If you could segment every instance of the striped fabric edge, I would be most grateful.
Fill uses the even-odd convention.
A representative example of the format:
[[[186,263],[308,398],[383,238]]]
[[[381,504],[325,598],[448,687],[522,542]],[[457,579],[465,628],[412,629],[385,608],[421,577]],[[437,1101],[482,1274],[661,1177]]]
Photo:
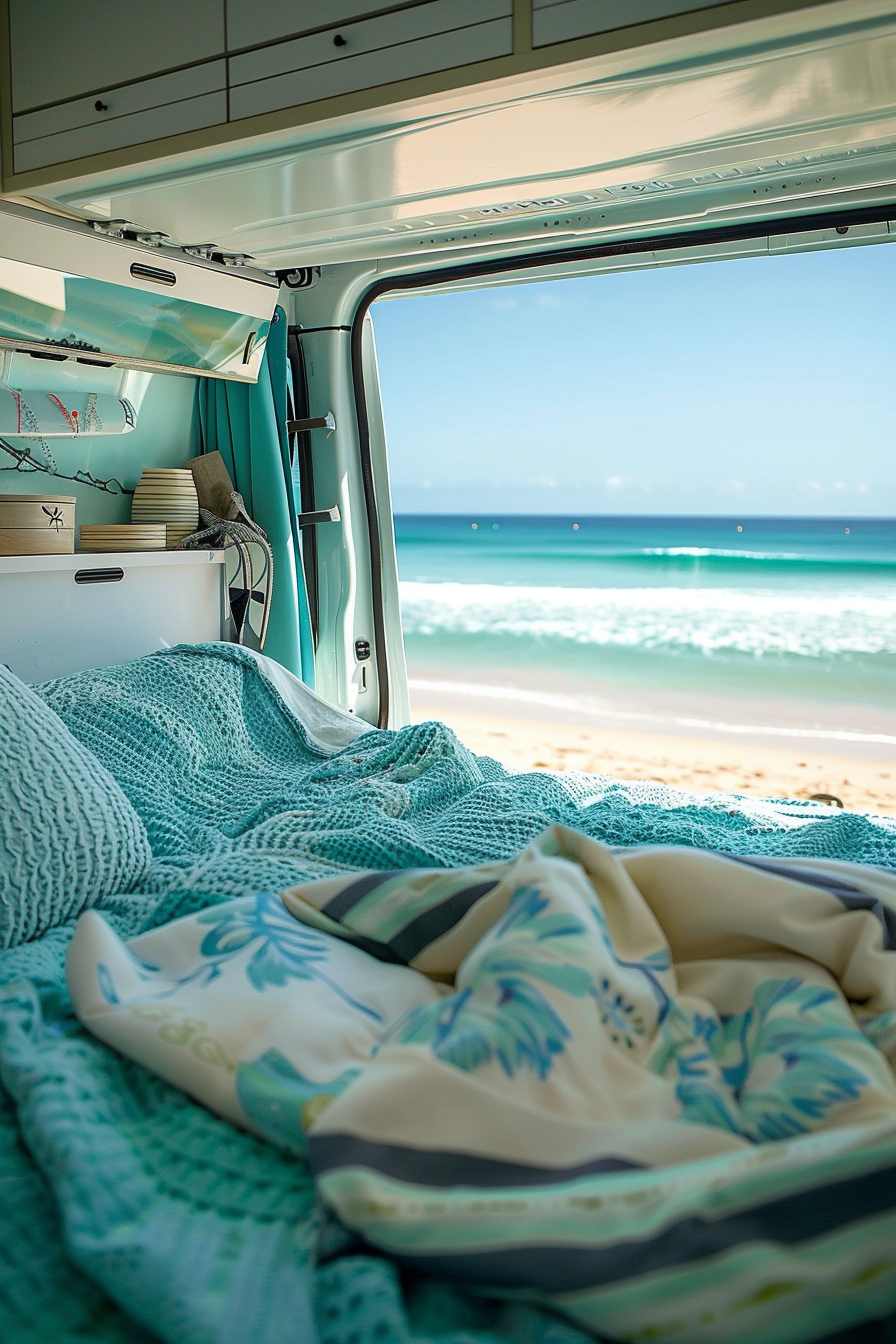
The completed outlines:
[[[412,878],[419,870],[409,869],[407,870],[378,870],[365,873],[345,887],[322,908],[324,914],[338,922],[343,922],[346,915],[369,894],[385,883],[401,876]]]
[[[831,874],[820,873],[809,869],[777,863],[771,858],[723,855],[728,859],[744,866],[752,867],[790,881],[816,888],[835,898],[847,909],[866,911],[875,917],[882,926],[884,950],[896,950],[896,911],[884,905],[879,898]]]
[[[421,870],[400,870],[368,873],[338,893],[321,911],[325,916],[343,925],[352,941],[381,960],[387,960],[375,948],[387,948],[391,954],[387,959],[409,965],[430,945],[446,934],[483,898],[498,886],[500,879],[475,882],[454,893],[439,904],[428,909],[413,918],[387,942],[380,943],[370,937],[356,933],[346,921],[351,912],[363,899],[385,883],[404,876],[410,878]]]
[[[388,1178],[432,1188],[467,1187],[473,1189],[508,1189],[557,1185],[590,1176],[649,1169],[643,1164],[627,1158],[605,1157],[571,1167],[545,1167],[491,1158],[459,1151],[433,1150],[367,1140],[349,1134],[323,1134],[316,1136],[308,1135],[309,1160],[316,1178],[347,1167],[366,1167]]]
[[[287,889],[279,896],[293,916],[309,926],[356,947],[383,963],[403,966],[407,964],[387,946],[363,935],[331,918],[303,899],[292,889]]]
[[[483,898],[500,885],[497,879],[474,884],[455,893],[439,905],[420,914],[389,942],[389,947],[409,964],[423,952],[425,948],[446,934]]]
[[[553,1294],[583,1292],[702,1262],[725,1253],[758,1244],[797,1247],[882,1216],[896,1217],[896,1164],[842,1180],[832,1181],[714,1219],[695,1215],[677,1220],[647,1238],[618,1239],[606,1245],[586,1245],[575,1241],[508,1243],[496,1249],[459,1250],[454,1247],[422,1254],[392,1245],[389,1253],[423,1272],[496,1289],[525,1289]],[[327,1171],[316,1171],[317,1180],[323,1180],[323,1194],[327,1198]],[[470,1239],[475,1239],[475,1220],[471,1220]],[[312,1136],[312,1167],[316,1164]]]

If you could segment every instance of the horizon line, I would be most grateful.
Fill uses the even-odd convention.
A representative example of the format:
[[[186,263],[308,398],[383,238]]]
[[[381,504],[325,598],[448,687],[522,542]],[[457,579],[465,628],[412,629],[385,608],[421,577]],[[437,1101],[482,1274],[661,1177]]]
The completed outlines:
[[[779,520],[821,522],[867,522],[896,523],[896,515],[766,513],[768,514],[680,512],[673,513],[631,512],[597,513],[573,512],[539,512],[525,511],[503,512],[496,510],[413,510],[393,509],[393,516],[398,517],[487,518],[517,518],[602,519],[638,518],[651,519],[704,519],[714,521],[774,521]]]

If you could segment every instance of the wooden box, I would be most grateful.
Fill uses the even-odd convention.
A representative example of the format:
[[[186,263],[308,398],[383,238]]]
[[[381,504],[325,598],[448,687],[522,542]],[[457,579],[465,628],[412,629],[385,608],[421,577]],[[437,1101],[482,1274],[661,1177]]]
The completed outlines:
[[[75,526],[75,498],[67,496],[11,494],[0,494],[0,555],[70,554],[74,552]]]

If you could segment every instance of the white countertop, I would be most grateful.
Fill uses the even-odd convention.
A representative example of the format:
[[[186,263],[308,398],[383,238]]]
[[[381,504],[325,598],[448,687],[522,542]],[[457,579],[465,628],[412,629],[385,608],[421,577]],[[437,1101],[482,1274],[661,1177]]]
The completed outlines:
[[[157,566],[222,564],[224,560],[224,550],[167,550],[163,551],[132,551],[117,553],[76,552],[72,554],[22,555],[0,556],[0,575],[31,572],[75,570],[110,567],[137,568]]]

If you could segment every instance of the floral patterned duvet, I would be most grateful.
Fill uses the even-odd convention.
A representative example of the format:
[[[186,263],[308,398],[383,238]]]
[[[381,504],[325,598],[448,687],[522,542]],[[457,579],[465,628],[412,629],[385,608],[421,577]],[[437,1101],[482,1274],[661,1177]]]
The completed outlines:
[[[734,858],[672,846],[616,851],[555,825],[514,861],[453,870],[367,871],[226,903],[123,943],[95,911],[83,916],[67,957],[74,1008],[92,1032],[227,1118],[310,1162],[322,1200],[344,1225],[403,1264],[426,1275],[549,1306],[588,1331],[617,1340],[803,1341],[894,1308],[896,1293],[896,876],[838,861]]]

